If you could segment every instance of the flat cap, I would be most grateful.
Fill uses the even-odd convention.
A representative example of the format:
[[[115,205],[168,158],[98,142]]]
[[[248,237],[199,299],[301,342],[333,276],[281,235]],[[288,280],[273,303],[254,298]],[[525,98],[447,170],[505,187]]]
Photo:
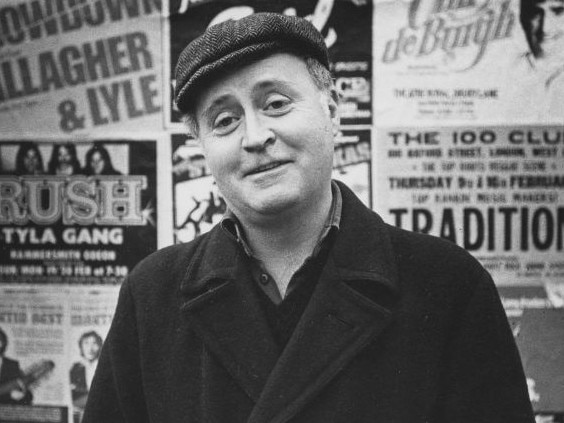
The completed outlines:
[[[178,109],[182,112],[187,112],[196,89],[201,89],[202,84],[211,77],[236,65],[281,49],[289,49],[305,56],[311,56],[329,69],[328,52],[323,37],[310,22],[302,18],[274,13],[256,13],[238,20],[228,20],[207,28],[203,34],[191,42],[180,54],[175,71],[176,84],[175,89],[175,99]]]

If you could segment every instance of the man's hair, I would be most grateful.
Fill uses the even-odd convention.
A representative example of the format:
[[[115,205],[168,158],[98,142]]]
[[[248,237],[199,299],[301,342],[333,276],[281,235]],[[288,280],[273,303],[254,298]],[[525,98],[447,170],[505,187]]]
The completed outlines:
[[[7,349],[8,339],[8,338],[5,332],[0,327],[0,341],[2,345],[0,347],[0,356],[2,356],[6,350]]]
[[[39,170],[44,173],[44,165],[43,158],[39,149],[38,145],[34,142],[23,142],[20,146],[16,155],[16,175],[26,175],[27,171],[24,164],[25,159],[29,151],[34,151],[36,155],[38,162]]]
[[[317,88],[331,96],[335,102],[338,102],[338,96],[334,89],[333,78],[330,71],[316,59],[310,56],[303,57],[302,55],[298,54],[291,50],[284,49],[276,52],[277,53],[287,53],[292,54],[303,59],[306,64],[308,72]],[[183,115],[183,120],[188,130],[189,134],[195,137],[198,137],[199,128],[194,108],[193,108]],[[264,59],[266,56],[262,56],[255,59],[252,63]],[[274,53],[269,53],[266,57],[267,57]],[[249,65],[248,61],[245,65]]]
[[[94,338],[99,347],[102,347],[103,341],[100,335],[96,332],[92,330],[84,333],[81,335],[78,341],[79,348],[81,353],[81,355],[83,355],[82,346],[83,341],[87,338],[91,338],[90,337]]]
[[[542,46],[544,34],[543,33],[543,26],[544,24],[542,15],[540,14],[538,5],[547,1],[545,0],[520,0],[520,22],[525,34],[526,39],[530,51],[535,58],[541,58],[543,55],[543,51]],[[564,0],[556,0],[563,5],[564,5]]]

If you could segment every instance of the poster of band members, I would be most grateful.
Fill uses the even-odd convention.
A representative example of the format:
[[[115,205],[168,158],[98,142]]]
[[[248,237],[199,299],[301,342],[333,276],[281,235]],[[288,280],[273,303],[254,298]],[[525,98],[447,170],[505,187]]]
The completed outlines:
[[[375,4],[374,27],[375,109],[375,123],[387,125],[410,125],[446,123],[466,124],[470,122],[511,124],[562,123],[564,114],[564,48],[562,3],[558,1],[526,0],[380,0]]]
[[[28,422],[32,421],[43,422],[64,423],[68,422],[68,409],[65,405],[70,403],[68,388],[68,371],[66,367],[66,345],[69,316],[66,300],[57,289],[43,287],[1,286],[0,291],[0,357],[2,357],[2,370],[0,374],[0,421],[13,422]]]
[[[0,177],[0,283],[79,284],[119,284],[137,262],[156,249],[156,141],[96,140],[87,142],[19,141],[0,142],[0,161],[3,173]]]
[[[250,0],[167,0],[169,19],[170,55],[170,65],[171,91],[174,84],[174,67],[181,52],[188,42],[200,35],[206,27],[228,19],[239,19],[252,13],[265,12],[275,12],[306,17],[323,34],[330,53],[337,89],[341,97],[340,110],[343,125],[370,125],[372,121],[372,107],[371,103],[372,79],[371,59],[372,49],[372,0],[290,0],[272,1]],[[180,122],[180,113],[171,106],[170,122]],[[169,99],[172,105],[172,93]]]
[[[162,126],[161,33],[161,0],[110,1],[106,0],[70,1],[3,0],[0,4],[0,123],[3,133],[21,134],[102,133],[117,129],[139,131]]]
[[[374,198],[376,210],[390,223],[411,230],[433,234],[457,243],[476,256],[489,271],[498,285],[545,284],[557,290],[564,285],[564,132],[561,126],[515,126],[474,128],[384,129],[378,132],[375,153]]]
[[[184,134],[173,134],[171,139],[172,147],[172,171],[174,199],[174,239],[176,243],[187,242],[208,231],[221,220],[226,210],[227,205],[222,197],[207,165],[201,147],[197,141]],[[371,206],[371,165],[370,130],[343,130],[336,139],[334,162],[333,178],[344,181],[367,206]]]

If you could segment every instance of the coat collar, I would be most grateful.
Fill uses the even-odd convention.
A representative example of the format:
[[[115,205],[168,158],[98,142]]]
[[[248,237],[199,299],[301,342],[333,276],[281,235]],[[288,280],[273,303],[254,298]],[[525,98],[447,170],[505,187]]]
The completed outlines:
[[[279,353],[258,300],[247,268],[243,250],[217,225],[201,243],[181,284],[181,293],[184,297],[182,308],[195,330],[249,396],[256,403],[248,423],[284,422],[290,419],[310,400],[365,346],[391,322],[393,305],[399,294],[394,256],[386,226],[376,214],[366,208],[345,185],[339,184],[343,198],[341,227],[315,290],[305,311],[284,351]]]

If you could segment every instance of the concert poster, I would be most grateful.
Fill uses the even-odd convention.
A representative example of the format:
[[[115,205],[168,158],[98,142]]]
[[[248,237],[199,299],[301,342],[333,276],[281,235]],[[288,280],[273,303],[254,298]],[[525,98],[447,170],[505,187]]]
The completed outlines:
[[[556,9],[549,8],[545,13],[556,15],[541,20],[533,1],[507,0],[446,1],[434,0],[420,0],[404,1],[383,0],[375,2],[374,11],[374,122],[378,125],[396,126],[401,125],[471,124],[564,124],[564,104],[562,100],[564,85],[564,38],[557,36],[536,37],[535,33],[558,34],[564,24]]]
[[[120,130],[139,132],[163,127],[162,111],[161,0],[95,1],[65,1],[3,0],[0,4],[0,124],[4,136],[11,135],[78,134],[90,136]]]
[[[55,141],[7,141],[0,143],[0,161],[3,173],[0,177],[0,283],[76,284],[119,284],[138,261],[156,249],[156,142],[123,140],[97,139],[83,142]]]
[[[456,127],[402,128],[389,128],[378,130],[374,150],[374,195],[375,209],[390,223],[406,229],[439,236],[459,245],[473,254],[491,274],[498,285],[542,285],[557,291],[564,283],[564,132],[561,126],[496,126],[479,128],[458,126]]]
[[[0,289],[0,341],[7,347],[3,353],[3,368],[0,384],[0,421],[13,422],[25,422],[34,421],[60,423],[66,423],[69,415],[67,406],[70,402],[68,388],[68,372],[66,368],[66,347],[69,320],[68,303],[59,290],[53,287],[35,286],[2,285]]]

